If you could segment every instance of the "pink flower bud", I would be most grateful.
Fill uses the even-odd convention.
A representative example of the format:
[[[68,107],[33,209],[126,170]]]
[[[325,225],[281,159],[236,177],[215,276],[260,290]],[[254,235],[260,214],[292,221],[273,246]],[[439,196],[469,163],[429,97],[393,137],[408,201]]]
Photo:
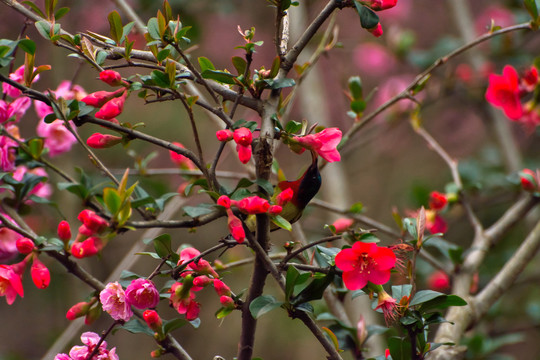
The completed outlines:
[[[33,263],[30,270],[32,279],[36,287],[40,289],[44,289],[48,287],[50,282],[50,273],[47,267],[36,257],[33,259]]]
[[[217,201],[217,205],[223,206],[223,207],[227,209],[230,208],[231,204],[231,201],[229,197],[225,195],[223,195],[219,197]]]
[[[108,148],[114,146],[122,141],[122,137],[112,135],[108,134],[94,133],[87,140],[87,145],[92,148],[99,149]]]
[[[205,275],[200,275],[202,276],[198,276],[193,279],[193,286],[195,287],[202,288],[207,286],[211,284],[214,280]]]
[[[234,141],[239,145],[245,146],[246,147],[252,144],[252,134],[250,130],[248,128],[242,127],[243,128],[236,129],[233,134]]]
[[[379,22],[376,26],[370,29],[367,29],[373,36],[378,37],[382,36],[383,35],[383,31],[382,27],[380,23]]]
[[[91,237],[81,242],[74,242],[71,247],[71,253],[74,257],[79,258],[83,258],[93,256],[97,254],[101,250],[103,246],[101,239],[96,237]]]
[[[22,255],[30,254],[33,250],[35,247],[33,241],[28,238],[22,237],[16,240],[16,247],[19,253],[24,254]]]
[[[190,170],[194,169],[195,167],[192,161],[185,156],[171,150],[169,150],[169,154],[171,161],[177,165],[179,167],[183,169]],[[185,148],[181,143],[177,142],[173,142],[172,144],[176,146],[181,148]]]
[[[342,233],[347,230],[353,225],[354,221],[353,219],[345,218],[340,218],[335,221],[332,225],[334,226],[336,234],[338,234]]]
[[[367,1],[363,1],[364,4],[374,10],[377,11],[389,9],[397,5],[397,0],[369,0]]]
[[[154,331],[156,332],[160,332],[162,327],[162,321],[158,313],[154,310],[147,310],[143,312],[143,318],[148,326],[150,328]]]
[[[123,83],[121,75],[117,72],[112,70],[105,70],[101,72],[99,76],[101,81],[102,81],[106,83],[111,86],[117,86],[122,84]]]
[[[448,202],[447,195],[439,192],[434,191],[430,193],[429,204],[429,208],[436,211],[440,211],[440,210],[444,209]]]
[[[538,180],[535,172],[529,169],[523,169],[520,173],[520,180],[522,188],[527,191],[534,191],[538,190]]]
[[[236,150],[237,150],[240,162],[244,164],[248,163],[251,158],[252,153],[252,149],[251,145],[245,146],[238,144],[237,145]]]
[[[66,314],[66,318],[71,321],[79,317],[84,316],[87,314],[90,308],[90,303],[86,302],[79,302],[71,307],[67,312]]]
[[[227,309],[231,309],[235,308],[235,304],[233,299],[229,296],[221,296],[220,298],[220,302],[223,307]]]
[[[217,294],[221,296],[229,296],[231,295],[231,291],[229,287],[222,281],[218,279],[214,279],[213,282],[214,288]]]
[[[222,142],[229,141],[233,139],[233,133],[231,130],[227,129],[223,129],[216,132],[216,136],[219,141]]]
[[[273,216],[279,215],[282,211],[283,210],[282,206],[276,205],[271,205],[268,210],[268,213]]]
[[[79,213],[78,219],[82,222],[85,227],[94,233],[100,233],[108,226],[108,222],[91,210],[85,209]]]
[[[70,240],[72,235],[69,223],[64,220],[59,223],[57,230],[57,233],[60,239],[64,242],[66,242]]]
[[[159,299],[159,292],[152,281],[143,278],[139,278],[132,281],[125,291],[126,298],[129,303],[138,309],[153,308],[158,305]]]
[[[86,325],[90,325],[96,321],[101,315],[102,311],[102,307],[98,305],[93,307],[88,311],[88,312],[85,317],[85,321],[84,321]]]
[[[106,103],[116,97],[121,95],[125,90],[125,88],[121,88],[116,91],[112,92],[102,91],[98,91],[90,94],[84,97],[81,101],[85,103],[86,105],[98,108],[103,106]]]
[[[289,187],[290,188],[287,188],[281,192],[276,196],[276,201],[277,205],[283,206],[287,203],[292,200],[294,194],[293,189]]]
[[[258,214],[265,213],[269,210],[270,206],[268,200],[261,198],[257,196],[251,196],[240,200],[237,204],[238,209],[242,212],[249,214]]]
[[[124,104],[127,96],[127,91],[122,96],[114,98],[104,104],[101,108],[95,115],[96,118],[106,120],[110,120],[121,114],[123,111]]]
[[[227,208],[228,222],[228,227],[231,234],[234,239],[239,243],[243,243],[245,240],[245,233],[241,220],[233,214],[232,210],[228,209]]]

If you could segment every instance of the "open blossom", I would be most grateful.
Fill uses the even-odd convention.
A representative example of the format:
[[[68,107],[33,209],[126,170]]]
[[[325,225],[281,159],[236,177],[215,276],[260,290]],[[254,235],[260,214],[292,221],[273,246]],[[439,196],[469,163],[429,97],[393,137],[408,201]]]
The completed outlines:
[[[430,193],[429,200],[429,208],[436,211],[440,211],[440,210],[444,209],[448,202],[448,198],[447,198],[446,194],[441,193],[436,191],[434,191]]]
[[[17,123],[26,112],[31,104],[30,98],[26,97],[20,97],[12,101],[14,102],[9,103],[3,100],[0,100],[0,122],[2,124],[11,119],[14,119]]]
[[[0,264],[0,296],[5,296],[7,302],[9,306],[15,301],[17,294],[22,297],[24,296],[24,292],[21,279],[21,275],[15,271],[13,266]]]
[[[63,120],[55,120],[50,123],[46,123],[43,119],[38,123],[37,134],[44,139],[44,147],[49,150],[49,155],[53,157],[69,151],[77,141],[75,136],[66,127]],[[74,124],[70,121],[71,128],[74,129]]]
[[[341,161],[341,157],[337,147],[341,140],[342,136],[342,132],[337,128],[327,128],[317,133],[308,135],[301,137],[296,136],[292,139],[299,143],[304,147],[312,150],[316,152],[324,159],[329,162]]]
[[[15,166],[15,161],[16,157],[15,152],[18,145],[17,143],[8,137],[2,135],[0,138],[0,170],[6,172],[12,171]]]
[[[391,269],[395,266],[396,260],[396,255],[389,249],[385,247],[380,247],[374,243],[366,243],[358,241],[354,243],[352,248],[347,248],[340,251],[335,258],[335,263],[337,267],[343,271],[343,280],[346,287],[350,290],[356,290],[361,289],[367,285],[368,281],[377,285],[381,285],[389,281],[391,273]]]
[[[6,227],[2,226],[2,222],[0,222],[0,263],[5,262],[13,258],[19,253],[16,246],[17,241],[21,236],[20,234]],[[9,222],[11,219],[7,214],[2,214]]]
[[[87,360],[88,356],[92,353],[99,342],[100,338],[98,334],[91,332],[86,332],[81,335],[81,339],[84,345],[76,345],[70,350],[69,355],[65,354],[57,354],[53,360]],[[92,360],[120,360],[116,352],[116,347],[108,350],[106,341],[103,341],[100,345],[96,355],[92,357]]]
[[[158,305],[159,299],[159,292],[152,281],[143,278],[139,278],[132,281],[125,291],[126,298],[130,304],[139,309],[153,308]]]
[[[494,106],[503,110],[506,116],[512,120],[518,120],[523,114],[523,109],[520,100],[519,78],[516,70],[512,66],[506,65],[503,69],[503,75],[490,74],[489,79],[489,84],[485,96],[486,100]]]
[[[11,85],[7,83],[3,82],[2,87],[3,93],[13,98],[17,98],[23,93],[18,89]],[[25,67],[26,66],[22,65],[13,72],[8,75],[10,79],[23,85],[24,79],[24,75]],[[39,80],[39,75],[37,75],[32,82],[35,82]]]
[[[180,258],[177,265],[181,265],[189,261],[191,261],[187,266],[190,269],[204,275],[211,275],[215,278],[219,277],[218,275],[212,267],[209,262],[203,259],[199,259],[196,261],[192,261],[191,260],[199,256],[201,254],[197,249],[190,247],[183,249],[180,253]]]
[[[446,222],[436,211],[432,210],[426,210],[426,222],[425,226],[428,231],[433,234],[440,233],[444,233],[448,230],[448,226]]]
[[[179,314],[185,314],[186,319],[190,321],[194,320],[198,317],[200,310],[200,304],[195,301],[195,295],[193,291],[186,290],[182,283],[177,282],[172,285],[169,291],[171,294],[170,299],[169,299],[172,306]]]
[[[127,301],[125,292],[121,285],[117,282],[106,284],[105,289],[101,291],[99,297],[104,311],[110,314],[113,319],[118,320],[128,321],[132,317],[133,313],[131,309],[130,303]]]

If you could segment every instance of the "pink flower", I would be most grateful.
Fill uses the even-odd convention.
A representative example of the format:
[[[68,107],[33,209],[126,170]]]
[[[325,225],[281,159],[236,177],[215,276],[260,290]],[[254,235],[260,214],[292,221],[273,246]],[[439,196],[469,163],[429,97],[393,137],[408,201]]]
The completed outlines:
[[[34,175],[47,178],[49,176],[43,168],[37,168],[29,169],[25,166],[21,165],[18,166],[13,174],[13,178],[18,181],[22,181],[25,175],[28,174]],[[29,193],[30,195],[34,195],[38,197],[45,198],[49,198],[51,195],[53,190],[50,184],[46,182],[39,182],[33,187]],[[27,203],[31,202],[29,199]]]
[[[169,291],[171,294],[170,298],[170,302],[173,308],[180,314],[185,314],[186,319],[190,321],[194,320],[198,317],[200,310],[200,304],[194,300],[195,294],[191,291],[186,291],[182,283],[176,282]]]
[[[16,246],[17,241],[21,236],[20,234],[6,227],[2,226],[0,229],[0,262],[5,262],[13,258],[19,253],[17,249],[17,244]],[[7,214],[2,214],[10,221],[12,220]],[[1,226],[4,223],[0,223]]]
[[[178,167],[182,169],[191,170],[195,169],[195,167],[192,161],[185,156],[178,153],[172,150],[169,150],[169,153],[171,161],[175,163]],[[177,142],[173,142],[172,144],[176,146],[181,148],[185,148],[181,143]]]
[[[31,104],[30,98],[26,97],[19,97],[12,102],[8,103],[3,100],[0,100],[0,123],[4,123],[12,118],[17,122],[19,121],[22,116],[26,113]]]
[[[49,155],[53,157],[69,151],[77,141],[75,136],[67,129],[63,120],[55,120],[50,123],[46,123],[42,120],[38,123],[37,134],[45,140],[44,147],[49,150]],[[74,127],[73,123],[69,122],[73,130]]]
[[[240,211],[247,214],[258,214],[265,213],[269,210],[270,206],[268,200],[262,198],[257,196],[250,196],[238,201],[237,206]]]
[[[87,145],[92,148],[99,149],[108,148],[122,142],[122,137],[117,136],[108,134],[94,133],[87,140]]]
[[[32,266],[30,271],[32,279],[35,285],[39,289],[45,289],[49,286],[50,282],[50,273],[47,267],[36,257],[34,257]]]
[[[100,301],[102,305],[104,311],[110,314],[113,319],[118,320],[128,321],[132,317],[133,313],[130,305],[126,298],[124,290],[118,282],[114,282],[106,285],[105,289],[100,292]]]
[[[238,153],[239,159],[243,164],[247,164],[251,158],[252,150],[252,149],[251,145],[245,146],[238,144],[237,143],[236,149]]]
[[[448,202],[447,195],[436,191],[434,191],[430,193],[429,202],[429,208],[436,211],[439,211],[445,208]]]
[[[318,133],[308,135],[301,137],[296,136],[292,139],[299,143],[304,147],[315,151],[324,159],[329,162],[340,161],[341,157],[337,149],[337,147],[341,140],[342,136],[342,132],[337,128],[327,128]]]
[[[436,291],[444,291],[449,289],[450,287],[450,280],[446,272],[438,270],[434,272],[428,277],[427,281],[427,285],[429,289]]]
[[[127,92],[124,92],[120,97],[116,97],[112,99],[105,103],[95,115],[96,118],[106,120],[110,120],[114,118],[122,113],[127,96]]]
[[[477,16],[474,25],[474,27],[478,35],[483,34],[491,28],[491,24],[494,23],[496,26],[505,27],[515,24],[516,20],[514,14],[508,9],[502,6],[496,5],[492,5],[485,8],[479,16]]]
[[[197,261],[193,261],[189,263],[187,267],[200,274],[205,275],[211,275],[216,278],[219,277],[218,275],[212,267],[209,262],[203,259],[198,259]],[[190,247],[183,249],[180,253],[180,258],[177,265],[181,265],[185,262],[191,261],[191,260],[199,256],[200,253],[197,249]]]
[[[216,136],[219,142],[229,141],[233,139],[233,133],[232,131],[227,129],[223,129],[216,132]]]
[[[247,128],[243,127],[240,128],[236,129],[233,134],[234,141],[239,145],[245,146],[246,147],[252,144],[252,135],[251,131]]]
[[[15,301],[17,294],[22,297],[24,296],[24,292],[20,275],[14,270],[13,266],[0,264],[0,296],[6,296],[6,300],[9,306]]]
[[[397,5],[397,0],[369,0],[361,2],[365,4],[365,5],[376,11],[385,10],[393,7]]]
[[[152,281],[143,278],[139,278],[132,281],[125,291],[126,298],[129,303],[135,307],[139,309],[153,308],[156,307],[159,301],[159,292]]]
[[[243,227],[242,221],[236,216],[234,214],[231,209],[227,209],[228,223],[228,225],[229,231],[234,239],[239,243],[243,243],[245,240],[245,231]]]
[[[366,243],[358,241],[354,243],[352,248],[347,248],[342,250],[335,256],[335,265],[343,271],[343,281],[346,287],[350,290],[356,290],[361,289],[367,285],[368,281],[377,285],[381,285],[389,281],[390,277],[390,270],[395,266],[396,260],[396,255],[389,249],[385,247],[380,247],[373,243]]]
[[[106,83],[111,86],[117,86],[122,84],[123,83],[121,75],[117,72],[112,70],[105,70],[99,73],[100,80]]]
[[[93,256],[99,253],[103,247],[103,244],[101,239],[97,237],[90,237],[85,240],[81,242],[77,241],[72,244],[70,252],[74,257],[79,258],[83,258]]]
[[[506,116],[512,120],[518,120],[523,114],[523,110],[519,96],[519,80],[517,71],[511,66],[508,65],[503,68],[503,75],[490,74],[489,79],[489,84],[485,96],[486,100],[494,106],[503,110]]]
[[[18,146],[18,144],[7,136],[0,136],[0,170],[5,172],[9,172],[13,170],[15,166],[15,160],[16,156],[15,154],[15,150]]]
[[[78,345],[73,347],[72,348],[69,353],[69,357],[66,359],[65,354],[60,354],[56,355],[55,360],[62,360],[69,359],[74,360],[86,360],[93,351],[97,345],[100,339],[99,335],[95,333],[91,332],[86,332],[81,335],[81,339],[84,345],[82,346]],[[96,355],[91,359],[96,360],[120,360],[116,352],[116,348],[112,348],[111,350],[106,350],[107,344],[104,340],[100,345]]]
[[[339,218],[331,225],[333,225],[335,229],[335,233],[338,234],[342,233],[349,229],[354,223],[354,220],[349,218]]]
[[[18,89],[13,86],[6,83],[2,83],[3,93],[13,98],[17,98],[23,93]],[[22,65],[12,73],[8,75],[10,79],[23,85],[24,79],[24,75],[25,67],[26,66]],[[39,75],[37,75],[32,82],[35,82],[39,80]]]
[[[377,43],[369,43],[362,43],[355,48],[353,52],[353,62],[360,70],[363,76],[365,75],[371,77],[379,77],[391,73],[396,68],[396,58],[389,52],[387,48]]]

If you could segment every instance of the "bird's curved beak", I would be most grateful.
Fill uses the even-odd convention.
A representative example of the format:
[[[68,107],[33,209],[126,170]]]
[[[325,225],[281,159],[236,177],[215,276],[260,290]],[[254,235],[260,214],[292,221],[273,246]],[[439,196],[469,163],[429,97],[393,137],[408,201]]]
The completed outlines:
[[[310,150],[312,158],[312,163],[315,164],[317,162],[318,156],[317,152],[311,149]]]

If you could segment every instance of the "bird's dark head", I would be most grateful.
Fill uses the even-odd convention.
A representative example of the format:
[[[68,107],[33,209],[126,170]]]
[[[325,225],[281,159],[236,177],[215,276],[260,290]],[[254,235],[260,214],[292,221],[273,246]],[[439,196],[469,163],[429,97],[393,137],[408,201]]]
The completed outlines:
[[[306,207],[311,200],[318,192],[321,186],[322,181],[320,173],[318,167],[317,158],[317,154],[312,154],[313,158],[312,164],[311,164],[302,177],[297,196],[297,205],[302,209]]]

